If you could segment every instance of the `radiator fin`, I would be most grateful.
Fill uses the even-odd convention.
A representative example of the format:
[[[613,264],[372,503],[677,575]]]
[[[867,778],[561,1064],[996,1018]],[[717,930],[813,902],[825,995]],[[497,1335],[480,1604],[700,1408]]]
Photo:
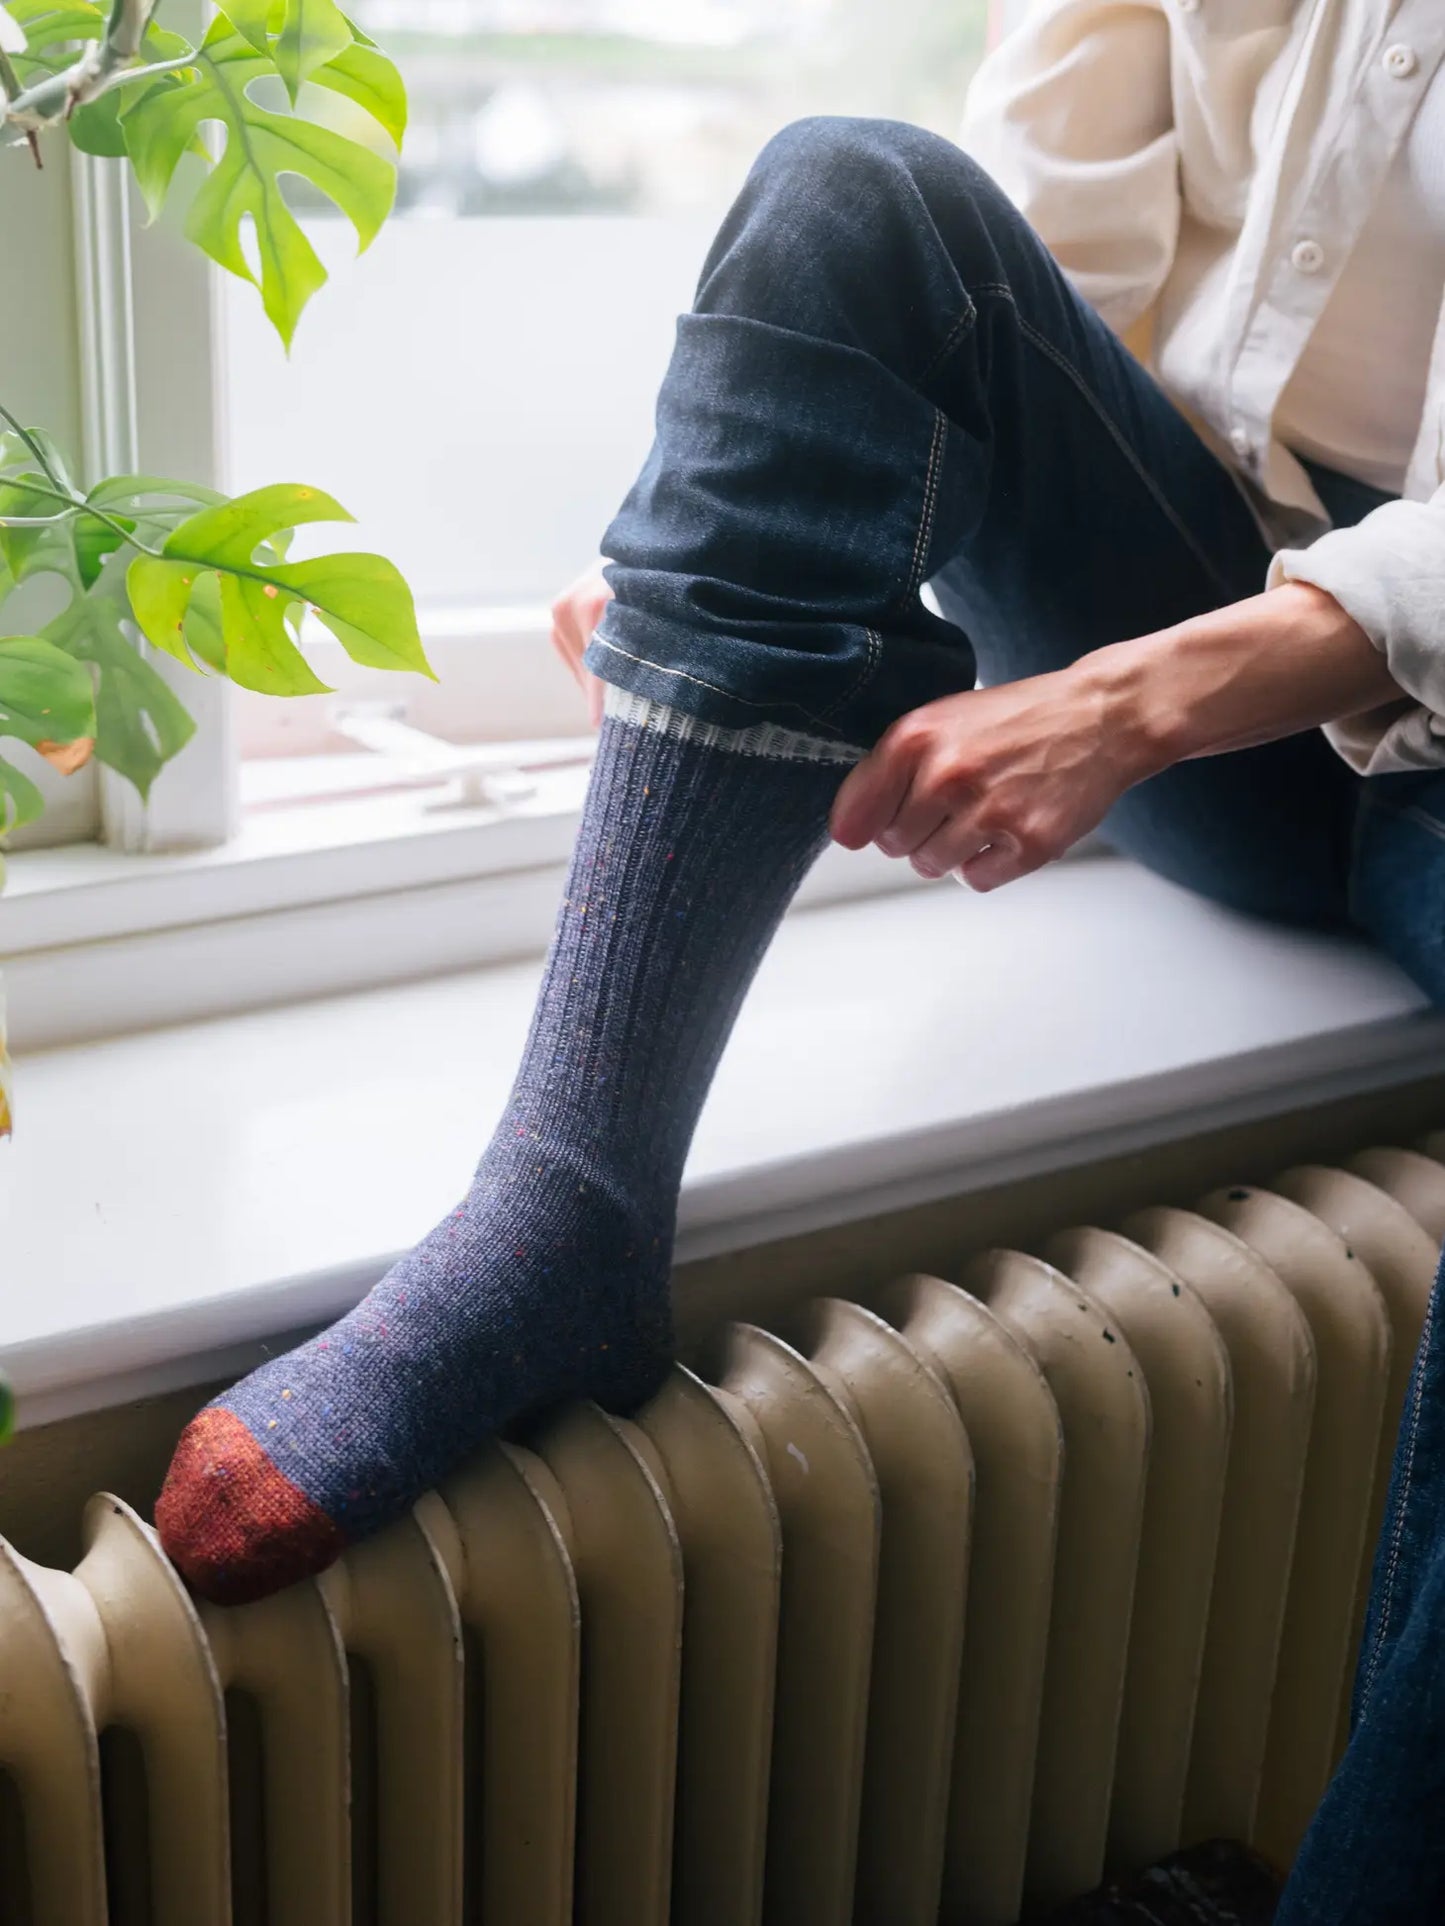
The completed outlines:
[[[749,1326],[733,1326],[719,1360],[721,1384],[748,1407],[761,1433],[782,1527],[783,1553],[763,1918],[771,1926],[786,1926],[802,1917],[821,1926],[848,1926],[853,1898],[877,1577],[880,1503],[877,1479],[857,1423],[807,1361],[775,1335]]]
[[[1327,1226],[1365,1263],[1382,1291],[1394,1338],[1384,1400],[1389,1420],[1385,1450],[1379,1451],[1366,1533],[1367,1546],[1374,1546],[1383,1520],[1388,1493],[1394,1436],[1409,1384],[1418,1338],[1441,1253],[1401,1203],[1356,1173],[1304,1165],[1281,1173],[1272,1186],[1282,1195],[1304,1206]],[[1364,1626],[1371,1572],[1368,1556],[1361,1563],[1351,1625],[1350,1650],[1357,1650]],[[1343,1751],[1348,1731],[1352,1677],[1341,1681],[1336,1729],[1336,1747]]]
[[[631,1420],[578,1404],[483,1452],[401,1522],[312,1583],[230,1612],[195,1606],[140,1519],[117,1499],[92,1499],[74,1572],[42,1567],[0,1541],[0,1908],[38,1926],[122,1926],[142,1885],[155,1926],[797,1926],[1003,1926],[1181,1843],[1225,1831],[1287,1863],[1338,1753],[1396,1427],[1445,1226],[1445,1132],[1414,1146],[1364,1149],[1343,1168],[1315,1166],[1053,1235],[1036,1251],[963,1252],[951,1276],[882,1276],[860,1303],[824,1296],[715,1333],[695,1374],[681,1367]],[[134,1763],[124,1801],[102,1786],[101,1749]],[[244,1864],[231,1867],[232,1777]]]
[[[907,1342],[878,1316],[858,1304],[816,1299],[781,1328],[859,1425],[877,1479],[882,1521],[873,1633],[855,1897],[851,1916],[856,1926],[931,1926],[936,1917],[944,1851],[957,1691],[964,1632],[974,1470],[968,1439],[951,1396]]]
[[[1057,1406],[1038,1361],[978,1299],[937,1278],[910,1274],[879,1291],[876,1306],[934,1369],[951,1392],[972,1448],[975,1481],[962,1666],[955,1722],[952,1777],[942,1889],[944,1918],[1003,1921],[1017,1917],[1022,1895],[1051,1609],[1058,1504],[1063,1472],[1063,1434]]]
[[[1190,1734],[1204,1648],[1233,1415],[1230,1365],[1220,1333],[1194,1290],[1141,1247],[1113,1232],[1082,1228],[1051,1239],[1045,1254],[1092,1296],[1128,1342],[1149,1390],[1152,1430],[1107,1846],[1113,1864],[1144,1865],[1168,1851],[1179,1838],[1190,1757]]]
[[[1026,1908],[1041,1911],[1095,1885],[1103,1869],[1141,1531],[1150,1424],[1149,1398],[1139,1362],[1109,1315],[1071,1280],[1038,1257],[998,1250],[969,1263],[961,1278],[1038,1357],[1061,1414],[1065,1443],[1057,1529],[1054,1583],[1024,1887]]]

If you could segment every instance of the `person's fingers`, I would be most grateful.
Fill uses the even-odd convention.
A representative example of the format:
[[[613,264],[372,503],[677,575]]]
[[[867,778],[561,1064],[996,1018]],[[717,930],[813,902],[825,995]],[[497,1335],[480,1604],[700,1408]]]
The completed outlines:
[[[858,849],[871,842],[892,822],[907,793],[913,770],[912,758],[899,744],[884,737],[863,761],[855,765],[838,789],[830,813],[829,827],[832,838],[847,848]]]
[[[919,875],[932,879],[942,877],[958,869],[988,846],[989,838],[986,832],[978,828],[967,814],[956,814],[946,818],[936,831],[913,849],[910,856],[911,865]]]
[[[947,827],[951,816],[942,802],[921,792],[914,781],[903,795],[890,822],[881,829],[874,839],[883,853],[891,857],[911,856]]]
[[[580,664],[580,653],[569,639],[559,622],[554,618],[550,633],[551,643],[563,664],[578,683],[582,685],[582,672]]]
[[[550,610],[554,640],[559,648],[574,661],[579,661],[613,593],[602,576],[592,572],[572,583],[553,602]]]
[[[1026,851],[1010,838],[1001,837],[986,849],[961,865],[959,873],[963,882],[974,891],[984,893],[1029,874],[1042,867],[1048,858],[1044,855]]]
[[[583,655],[613,593],[603,577],[594,569],[569,586],[552,604],[550,638],[553,646],[583,693],[590,725],[594,729],[600,728],[604,701],[603,684],[584,666]]]

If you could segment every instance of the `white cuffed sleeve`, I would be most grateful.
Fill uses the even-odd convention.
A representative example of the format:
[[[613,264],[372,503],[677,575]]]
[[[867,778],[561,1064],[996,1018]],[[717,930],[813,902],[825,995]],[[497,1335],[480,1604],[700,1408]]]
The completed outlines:
[[[1326,725],[1324,733],[1343,758],[1363,776],[1445,765],[1445,487],[1441,487],[1426,501],[1399,500],[1384,504],[1353,526],[1328,532],[1304,549],[1283,549],[1272,558],[1266,587],[1294,580],[1312,584],[1332,594],[1384,655],[1391,675],[1404,693],[1401,700],[1365,714]]]
[[[1120,334],[1150,308],[1172,265],[1178,237],[1181,202],[1170,76],[1170,27],[1160,0],[1037,0],[1032,12],[986,57],[969,90],[959,138],[1030,222],[1083,298]]]

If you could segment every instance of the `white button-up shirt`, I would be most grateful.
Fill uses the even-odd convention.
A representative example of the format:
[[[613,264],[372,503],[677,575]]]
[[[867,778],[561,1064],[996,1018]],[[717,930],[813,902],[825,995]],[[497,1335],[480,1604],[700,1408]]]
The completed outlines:
[[[1274,553],[1267,581],[1309,580],[1333,594],[1383,651],[1406,700],[1325,729],[1344,758],[1364,773],[1445,765],[1445,287],[1431,292],[1440,307],[1423,414],[1402,495],[1349,529],[1333,530],[1303,467],[1273,433],[1273,414],[1426,91],[1445,66],[1445,0],[1036,0],[1026,18],[984,62],[970,91],[960,138],[1032,223],[1081,294],[1130,343],[1147,338],[1149,365],[1206,439],[1242,476]]]

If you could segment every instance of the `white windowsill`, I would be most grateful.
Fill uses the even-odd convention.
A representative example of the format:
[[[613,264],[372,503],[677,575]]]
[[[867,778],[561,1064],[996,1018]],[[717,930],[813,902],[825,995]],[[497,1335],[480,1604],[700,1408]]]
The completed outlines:
[[[1445,1021],[1395,969],[1365,948],[1234,918],[1120,860],[1099,856],[1056,866],[984,899],[947,884],[792,915],[764,963],[702,1120],[685,1181],[677,1256],[683,1260],[904,1205],[1358,1089],[1387,1087],[1445,1067]],[[535,961],[29,1056],[18,1063],[18,1139],[0,1158],[0,1244],[5,1256],[0,1351],[27,1426],[248,1367],[278,1335],[334,1317],[455,1200],[507,1095],[540,967]]]
[[[544,776],[535,797],[500,812],[480,805],[438,810],[428,792],[259,813],[225,846],[188,852],[135,855],[90,844],[24,853],[13,860],[0,906],[0,950],[14,1047],[43,1049],[541,955],[549,939],[586,784],[586,769],[566,769]],[[833,845],[809,873],[798,900],[805,906],[919,887],[913,871],[871,849],[852,853]]]

